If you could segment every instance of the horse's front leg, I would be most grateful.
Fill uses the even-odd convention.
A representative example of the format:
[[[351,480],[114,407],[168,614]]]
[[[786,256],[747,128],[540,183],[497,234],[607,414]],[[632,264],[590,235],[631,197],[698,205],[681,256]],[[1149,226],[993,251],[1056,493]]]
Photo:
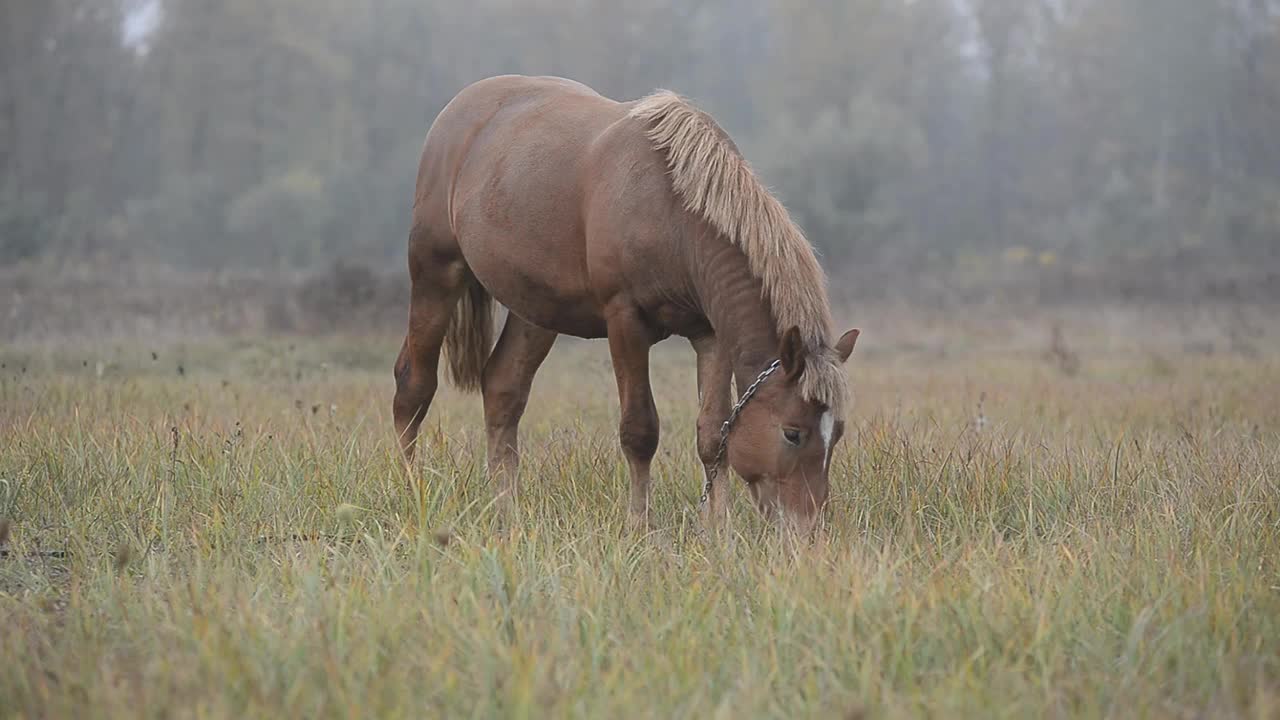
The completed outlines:
[[[610,315],[607,328],[610,351],[620,399],[620,420],[619,435],[622,448],[629,465],[631,486],[629,513],[629,524],[634,528],[643,529],[649,527],[648,504],[651,461],[657,450],[659,439],[659,420],[651,389],[649,373],[649,353],[652,345],[651,334],[634,310],[628,309]]]
[[[729,475],[727,457],[718,457],[722,425],[729,415],[732,405],[731,397],[732,369],[727,353],[723,352],[714,335],[708,335],[690,341],[697,355],[697,382],[700,407],[697,423],[697,450],[704,469],[704,480],[714,477],[704,512],[709,525],[717,525],[727,514]]]

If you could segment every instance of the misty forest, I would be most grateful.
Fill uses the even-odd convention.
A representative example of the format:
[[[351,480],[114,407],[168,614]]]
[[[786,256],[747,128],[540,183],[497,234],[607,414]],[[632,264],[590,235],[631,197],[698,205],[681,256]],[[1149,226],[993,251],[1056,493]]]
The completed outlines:
[[[695,100],[718,119],[817,246],[830,273],[861,277],[847,292],[896,293],[883,270],[944,272],[954,287],[995,282],[988,270],[1020,264],[1040,273],[1041,292],[1108,291],[1178,297],[1276,295],[1280,238],[1280,8],[1273,0],[850,0],[802,4],[770,0],[620,3],[609,0],[479,0],[462,4],[413,0],[57,0],[11,1],[3,5],[0,83],[0,264],[91,262],[97,267],[139,263],[199,271],[323,269],[340,260],[380,269],[401,267],[414,175],[423,139],[435,114],[465,84],[497,73],[562,74],[622,100],[667,87]]]

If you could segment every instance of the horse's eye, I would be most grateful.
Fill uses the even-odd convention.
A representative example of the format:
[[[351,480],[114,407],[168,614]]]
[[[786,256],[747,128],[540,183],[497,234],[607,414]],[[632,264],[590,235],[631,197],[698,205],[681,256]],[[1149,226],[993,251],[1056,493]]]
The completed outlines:
[[[800,430],[791,428],[784,428],[783,431],[784,438],[788,444],[798,447],[802,444],[803,436],[802,432]]]

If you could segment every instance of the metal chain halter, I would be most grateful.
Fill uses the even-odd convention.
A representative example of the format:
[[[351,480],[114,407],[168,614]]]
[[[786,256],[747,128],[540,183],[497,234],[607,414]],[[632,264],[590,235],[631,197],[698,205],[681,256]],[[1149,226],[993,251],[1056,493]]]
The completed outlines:
[[[702,505],[707,505],[715,478],[717,477],[719,468],[727,453],[727,446],[730,433],[742,410],[755,394],[760,386],[774,373],[781,367],[782,359],[777,359],[770,364],[743,393],[731,410],[728,418],[722,423],[720,431],[720,440],[717,452],[705,479],[701,500]]]

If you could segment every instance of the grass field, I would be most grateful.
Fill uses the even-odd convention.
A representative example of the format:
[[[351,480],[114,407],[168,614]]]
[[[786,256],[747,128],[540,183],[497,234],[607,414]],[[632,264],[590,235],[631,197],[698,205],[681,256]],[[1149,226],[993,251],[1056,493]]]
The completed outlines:
[[[664,439],[655,469],[654,534],[625,531],[625,466],[616,447],[616,400],[603,344],[563,343],[537,382],[523,429],[524,479],[520,516],[505,526],[493,514],[485,481],[479,399],[442,390],[412,479],[399,465],[389,421],[392,337],[17,345],[0,350],[0,513],[7,538],[0,571],[0,716],[29,717],[473,717],[1280,717],[1280,363],[1265,338],[1245,353],[1188,342],[1152,346],[1072,335],[1069,356],[938,328],[887,346],[868,325],[851,367],[858,399],[836,459],[826,528],[811,546],[787,542],[755,517],[736,484],[732,528],[709,536],[697,524],[692,353],[674,340],[654,352]]]

